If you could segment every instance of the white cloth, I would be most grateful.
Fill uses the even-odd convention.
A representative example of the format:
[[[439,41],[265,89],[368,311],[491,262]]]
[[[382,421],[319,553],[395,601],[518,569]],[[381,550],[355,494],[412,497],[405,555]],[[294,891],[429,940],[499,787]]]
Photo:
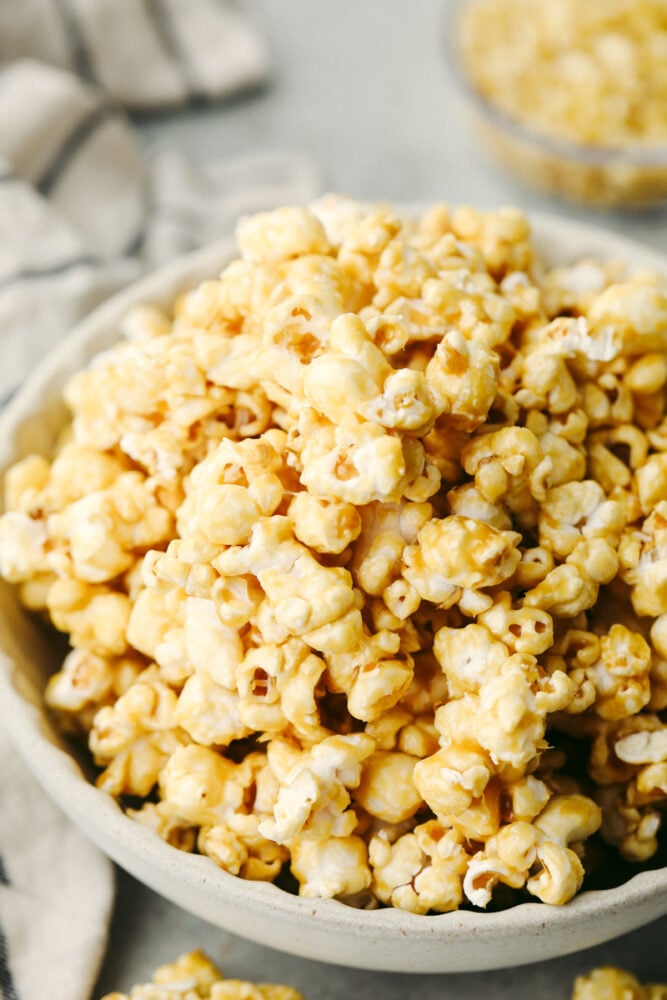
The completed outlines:
[[[2,0],[0,7],[0,62],[8,63],[29,56],[45,64],[69,70],[108,93],[117,102],[133,109],[150,109],[218,99],[264,81],[268,60],[265,44],[248,15],[234,0]]]
[[[266,67],[265,46],[233,0],[0,0],[0,151],[0,400],[10,393],[51,346],[100,300],[160,262],[230,234],[238,215],[310,199],[320,191],[317,175],[308,162],[293,156],[269,154],[229,163],[197,165],[179,152],[164,152],[147,162],[119,102],[134,107],[163,106],[222,96],[262,80]],[[72,827],[33,782],[0,731],[0,997],[4,1000],[87,1000],[103,954],[112,896],[110,863]],[[224,130],[223,108],[218,126]]]
[[[5,1000],[88,1000],[104,952],[113,897],[113,872],[111,863],[74,828],[29,774],[8,743],[6,735],[0,731],[0,996]]]

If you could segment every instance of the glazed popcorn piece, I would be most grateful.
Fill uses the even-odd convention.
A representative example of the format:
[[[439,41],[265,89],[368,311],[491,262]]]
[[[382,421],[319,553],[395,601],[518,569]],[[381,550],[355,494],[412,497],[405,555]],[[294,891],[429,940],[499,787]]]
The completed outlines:
[[[578,976],[574,982],[571,1000],[664,1000],[667,995],[667,984],[651,984],[641,985],[636,977],[629,973],[616,967],[607,966],[594,969],[586,975]]]
[[[359,836],[335,836],[329,839],[313,839],[299,835],[290,841],[291,869],[299,884],[300,895],[311,898],[316,897],[336,898],[354,903],[354,899],[367,890],[371,883],[371,875],[367,862],[367,845]]]
[[[493,586],[501,583],[512,575],[520,560],[520,554],[516,546],[521,536],[514,532],[500,531],[480,521],[454,515],[441,519],[429,520],[419,532],[416,545],[405,549],[403,555],[405,565],[403,575],[423,599],[445,608],[457,603],[472,614],[488,608],[492,603],[491,597],[477,592],[484,586]]]
[[[626,531],[621,541],[620,555],[623,579],[631,585],[631,597],[634,609],[638,615],[648,615],[657,617],[667,612],[667,594],[665,587],[663,572],[667,564],[667,501],[659,501],[653,510],[640,526]]]
[[[139,984],[133,987],[128,994],[114,993],[108,994],[101,1000],[303,1000],[302,995],[293,987],[270,984],[257,984],[236,979],[224,979],[219,969],[200,951],[194,951],[185,954],[172,963],[161,966],[154,972],[151,983]]]
[[[262,823],[259,831],[278,843],[283,843],[306,831],[308,835],[323,840],[352,833],[356,825],[356,815],[347,809],[350,802],[349,789],[359,785],[361,778],[360,763],[374,751],[373,740],[363,733],[349,736],[329,736],[301,758],[282,779],[274,812],[275,820]]]
[[[372,889],[380,901],[417,913],[426,913],[432,910],[443,912],[457,909],[463,900],[462,881],[470,858],[463,844],[463,838],[434,819],[393,840],[390,830],[381,831],[371,839],[368,850],[373,876]]]
[[[665,727],[658,714],[643,712],[617,722],[598,723],[591,750],[591,774],[600,786],[599,798],[603,816],[602,830],[605,837],[628,860],[638,862],[644,861],[656,852],[658,844],[657,835],[661,825],[661,807],[667,795],[667,754],[665,742]]]
[[[484,850],[474,855],[469,862],[463,885],[466,896],[478,906],[486,906],[490,900],[493,888],[499,881],[514,888],[525,886],[529,893],[553,905],[563,905],[580,889],[584,873],[577,847],[599,828],[601,820],[600,809],[586,797],[579,795],[555,795],[531,822],[520,819],[500,827],[497,834],[487,840]]]
[[[552,470],[552,463],[542,450],[539,442],[533,432],[526,428],[510,427],[473,438],[462,451],[461,462],[466,473],[474,477],[475,485],[484,499],[492,504],[501,498],[512,512],[520,513],[531,507],[533,500],[542,501],[545,496],[550,474]]]
[[[562,906],[582,887],[587,841],[597,830],[630,861],[645,861],[655,853],[667,791],[667,523],[667,363],[664,356],[664,288],[659,279],[591,261],[551,270],[534,257],[527,221],[513,209],[490,213],[439,206],[406,220],[388,208],[327,197],[309,209],[289,208],[241,223],[241,258],[176,302],[171,316],[146,306],[126,318],[122,341],[71,378],[65,393],[73,414],[51,458],[29,455],[7,472],[0,528],[0,570],[26,606],[67,634],[72,648],[46,687],[46,700],[66,729],[87,739],[102,789],[119,799],[133,818],[179,849],[197,850],[231,875],[269,882],[289,874],[306,897],[331,897],[356,906],[394,905],[422,914],[491,904],[495,890]],[[579,747],[581,760],[558,749],[562,734]],[[212,998],[238,988],[217,984]]]

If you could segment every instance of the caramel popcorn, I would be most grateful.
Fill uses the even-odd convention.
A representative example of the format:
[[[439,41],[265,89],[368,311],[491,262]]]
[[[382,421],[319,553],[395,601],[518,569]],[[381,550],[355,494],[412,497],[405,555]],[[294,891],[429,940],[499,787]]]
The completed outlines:
[[[135,985],[128,994],[113,992],[100,1000],[305,1000],[293,987],[268,984],[259,984],[233,979],[223,979],[222,973],[202,951],[192,951],[155,970],[150,983]],[[456,884],[457,850],[433,821],[409,835],[410,840],[394,860],[388,861],[393,849],[387,844],[387,861],[382,865],[390,884],[408,876],[410,881],[397,886],[394,892],[400,896],[403,888],[403,907],[418,913],[428,912],[429,885],[439,886],[434,898],[441,900],[447,896],[447,871],[451,884],[449,891],[452,901],[457,898]],[[616,967],[606,966],[593,969],[589,974],[578,976],[574,981],[571,1000],[662,1000],[667,996],[667,985],[655,984],[641,985],[635,976]],[[526,850],[522,836],[514,834],[508,839],[514,851]],[[431,872],[436,856],[440,862],[441,871]],[[374,850],[384,857],[379,840]],[[443,863],[446,858],[452,859],[449,868]],[[413,858],[410,852],[411,843],[416,851]],[[414,907],[407,905],[408,900],[416,903]]]
[[[607,966],[594,969],[589,974],[578,976],[574,981],[571,1000],[664,1000],[667,995],[667,984],[651,984],[641,985],[637,978],[630,973],[613,966]]]
[[[464,883],[465,895],[479,906],[486,906],[490,899],[493,888],[499,881],[514,888],[525,886],[529,893],[552,905],[563,904],[577,892],[583,880],[584,870],[576,850],[577,843],[583,841],[600,826],[600,809],[583,795],[554,795],[544,808],[531,822],[517,820],[500,827],[498,833],[488,839],[483,850],[474,855],[468,865]]]
[[[435,207],[413,220],[387,209],[329,197],[307,209],[289,208],[240,224],[241,259],[176,302],[172,315],[140,308],[123,323],[123,340],[69,380],[65,394],[73,415],[52,457],[26,456],[7,472],[0,530],[0,572],[18,588],[23,603],[69,636],[71,649],[47,685],[46,698],[66,729],[87,739],[102,789],[119,799],[133,818],[177,848],[198,851],[233,876],[273,882],[288,870],[305,897],[334,897],[354,906],[394,905],[421,914],[490,904],[497,890],[562,906],[582,887],[588,840],[597,830],[629,860],[645,861],[656,852],[667,785],[667,550],[665,292],[659,279],[591,261],[551,270],[533,259],[528,222],[513,209],[490,213]],[[182,960],[183,996],[203,996]],[[241,987],[215,984],[210,997],[240,996]],[[577,741],[580,763],[558,748],[562,738]],[[244,996],[283,996],[243,984]]]
[[[303,1000],[301,993],[289,986],[269,984],[258,984],[236,979],[224,979],[222,973],[202,951],[192,951],[181,956],[175,962],[163,965],[155,970],[150,983],[134,985],[128,995],[115,992],[107,995],[101,1000]]]

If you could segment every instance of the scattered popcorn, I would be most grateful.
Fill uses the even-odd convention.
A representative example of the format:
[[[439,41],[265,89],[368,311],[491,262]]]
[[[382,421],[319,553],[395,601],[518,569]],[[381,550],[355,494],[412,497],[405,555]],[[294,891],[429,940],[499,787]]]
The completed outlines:
[[[193,951],[183,955],[174,962],[157,968],[150,983],[135,985],[127,995],[116,992],[104,996],[101,1000],[304,1000],[303,996],[293,987],[268,984],[259,984],[233,979],[223,979],[222,973],[202,951]],[[392,881],[401,877],[399,866],[403,865],[403,878],[413,867],[418,874],[410,877],[415,882],[396,887],[395,894],[404,888],[415,902],[422,896],[425,900],[421,907],[403,906],[416,912],[428,912],[424,907],[429,895],[428,883],[445,885],[446,858],[451,858],[451,895],[455,898],[456,849],[434,824],[427,824],[410,835],[421,861],[411,860],[409,846],[403,847],[401,860],[383,862],[382,869]],[[590,973],[576,977],[570,1000],[663,1000],[667,995],[667,984],[640,984],[635,976],[616,967],[607,966],[593,969]],[[526,845],[514,835],[510,840],[525,851]],[[373,850],[383,856],[382,846],[379,839]],[[437,860],[442,870],[433,871]],[[396,854],[395,850],[387,844],[385,849]],[[441,888],[437,898],[443,898],[444,894]]]
[[[667,995],[667,984],[647,984],[642,986],[636,977],[629,973],[616,967],[606,966],[594,969],[588,974],[577,977],[574,982],[571,1000],[664,1000]]]
[[[587,840],[597,831],[632,862],[655,854],[667,789],[667,566],[667,429],[666,294],[658,279],[590,261],[550,270],[533,258],[528,225],[519,212],[433,209],[406,220],[387,208],[331,199],[246,220],[238,229],[243,258],[177,301],[173,315],[141,308],[122,325],[125,339],[71,378],[65,393],[73,418],[53,457],[27,456],[7,472],[0,528],[0,571],[26,605],[69,636],[71,649],[47,685],[46,699],[66,730],[87,738],[102,789],[119,799],[131,816],[175,847],[198,851],[231,875],[266,882],[289,873],[306,897],[332,897],[354,906],[392,905],[422,914],[492,904],[495,890],[562,906],[583,886]],[[214,983],[212,967],[187,957],[159,974],[155,988],[181,997],[291,997],[278,988]],[[578,744],[580,763],[559,749],[561,733]]]
[[[224,979],[222,973],[202,951],[193,951],[183,955],[174,962],[155,969],[151,982],[134,986],[128,994],[114,993],[108,994],[101,1000],[303,1000],[302,994],[292,987],[272,984],[257,984],[236,979]]]

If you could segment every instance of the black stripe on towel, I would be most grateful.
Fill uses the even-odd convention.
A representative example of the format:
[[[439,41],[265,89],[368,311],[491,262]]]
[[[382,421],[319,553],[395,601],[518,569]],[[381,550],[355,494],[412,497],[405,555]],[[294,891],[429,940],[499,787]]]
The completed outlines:
[[[93,109],[74,127],[57,152],[53,160],[36,185],[39,191],[47,196],[53,189],[69,164],[87,141],[95,132],[112,114],[112,109],[107,105],[101,105]]]
[[[1,924],[0,926],[0,994],[3,1000],[19,1000],[8,959],[8,951],[6,939]],[[0,884],[9,885],[9,881],[2,857],[0,855]]]
[[[128,242],[120,255],[123,257],[132,257],[139,256],[144,246],[147,234],[145,221]]]
[[[0,293],[15,284],[22,282],[53,277],[64,273],[71,269],[86,266],[95,266],[100,263],[99,259],[91,255],[82,255],[76,258],[71,259],[43,268],[27,269],[11,273],[0,278]]]
[[[144,0],[144,5],[147,15],[166,54],[176,67],[182,78],[187,91],[187,99],[189,103],[203,103],[207,101],[207,95],[200,89],[186,53],[173,23],[170,13],[163,0]]]
[[[96,82],[96,77],[87,46],[75,13],[72,8],[70,0],[55,0],[55,5],[58,10],[62,23],[70,52],[70,56],[74,70],[84,79],[90,82]]]
[[[0,927],[0,994],[4,1000],[19,1000],[8,959],[8,953],[6,941],[1,925]]]

